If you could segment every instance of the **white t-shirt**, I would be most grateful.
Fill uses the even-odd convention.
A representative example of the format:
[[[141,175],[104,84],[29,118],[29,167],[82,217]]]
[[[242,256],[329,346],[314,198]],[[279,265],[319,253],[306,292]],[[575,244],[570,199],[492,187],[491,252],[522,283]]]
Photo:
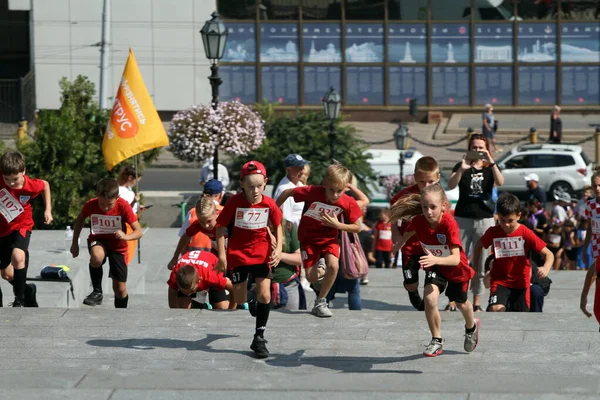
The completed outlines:
[[[213,168],[212,164],[205,163],[201,169],[199,179],[199,183],[206,182],[214,178]],[[228,187],[230,182],[228,170],[223,164],[218,164],[218,180],[223,184],[224,190]]]
[[[123,186],[119,186],[119,197],[123,198],[126,201],[131,205],[135,198],[135,193],[131,187]],[[137,201],[132,207],[134,213],[137,213],[139,204]]]
[[[561,223],[567,220],[568,216],[566,211],[562,206],[558,205],[556,205],[552,210],[552,216],[554,219],[558,219]]]
[[[302,216],[302,212],[304,208],[304,202],[295,202],[291,195],[283,204],[281,208],[282,210],[283,218],[291,222],[292,222],[298,226],[300,222]],[[286,175],[279,183],[273,194],[273,199],[276,201],[283,191],[288,189],[297,187],[304,186],[299,180],[297,184],[292,183]]]

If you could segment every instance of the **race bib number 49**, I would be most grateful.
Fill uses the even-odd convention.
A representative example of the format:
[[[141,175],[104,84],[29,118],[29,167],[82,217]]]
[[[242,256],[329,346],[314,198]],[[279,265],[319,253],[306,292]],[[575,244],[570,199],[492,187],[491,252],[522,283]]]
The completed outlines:
[[[522,237],[513,237],[497,238],[493,240],[495,256],[497,258],[524,256],[525,254],[524,245],[525,243]]]
[[[425,252],[425,250],[426,250],[430,252],[433,256],[440,257],[447,257],[451,255],[450,251],[449,246],[445,245],[428,245],[422,242],[421,241],[421,246]]]
[[[261,229],[267,227],[269,214],[269,208],[237,208],[236,213],[235,223],[235,227],[246,229],[252,229],[250,230]]]
[[[305,213],[304,215],[320,221],[321,221],[321,214],[327,214],[336,218],[343,210],[339,207],[319,202],[313,202]]]
[[[101,234],[111,234],[116,232],[122,229],[121,216],[112,216],[96,214],[91,214],[91,228],[92,234],[98,235]]]
[[[0,192],[0,213],[9,223],[21,214],[24,210],[20,203],[9,193],[7,189],[2,189]]]

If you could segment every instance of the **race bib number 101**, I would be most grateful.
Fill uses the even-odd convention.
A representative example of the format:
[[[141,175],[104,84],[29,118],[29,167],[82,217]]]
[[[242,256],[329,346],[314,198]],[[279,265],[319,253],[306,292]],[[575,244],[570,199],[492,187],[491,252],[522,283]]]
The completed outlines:
[[[0,191],[0,213],[9,223],[21,214],[25,210],[21,205],[5,188]]]
[[[235,225],[237,227],[245,229],[252,229],[250,230],[261,229],[267,227],[269,214],[269,208],[237,208],[236,212]]]
[[[111,234],[116,232],[122,229],[121,216],[112,216],[97,214],[91,214],[91,228],[92,234],[98,235],[99,234]]]

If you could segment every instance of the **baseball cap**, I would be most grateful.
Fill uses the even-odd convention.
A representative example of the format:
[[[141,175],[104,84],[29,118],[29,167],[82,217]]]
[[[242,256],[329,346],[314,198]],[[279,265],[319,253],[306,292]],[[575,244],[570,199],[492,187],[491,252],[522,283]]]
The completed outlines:
[[[257,161],[249,161],[242,166],[240,173],[240,179],[242,179],[247,176],[253,174],[260,174],[264,176],[265,178],[267,177],[267,173],[266,169],[263,164]]]
[[[310,162],[306,160],[301,156],[297,154],[289,154],[284,160],[284,165],[286,168],[289,167],[302,167]]]
[[[216,194],[220,194],[223,190],[223,185],[221,181],[214,179],[210,179],[212,180],[207,181],[205,185],[204,186],[203,193],[212,195]]]
[[[539,177],[538,175],[534,173],[530,173],[524,177],[525,181],[534,181],[539,182]]]

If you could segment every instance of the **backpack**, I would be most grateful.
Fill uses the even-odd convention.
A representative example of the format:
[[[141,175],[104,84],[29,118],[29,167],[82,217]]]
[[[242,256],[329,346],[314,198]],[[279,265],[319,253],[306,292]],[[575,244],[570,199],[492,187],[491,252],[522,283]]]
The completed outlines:
[[[345,279],[361,279],[368,275],[368,263],[357,234],[343,231],[340,231],[341,241],[340,249],[341,248],[339,264],[340,264],[340,271]],[[344,223],[344,218],[342,213],[341,222]]]

